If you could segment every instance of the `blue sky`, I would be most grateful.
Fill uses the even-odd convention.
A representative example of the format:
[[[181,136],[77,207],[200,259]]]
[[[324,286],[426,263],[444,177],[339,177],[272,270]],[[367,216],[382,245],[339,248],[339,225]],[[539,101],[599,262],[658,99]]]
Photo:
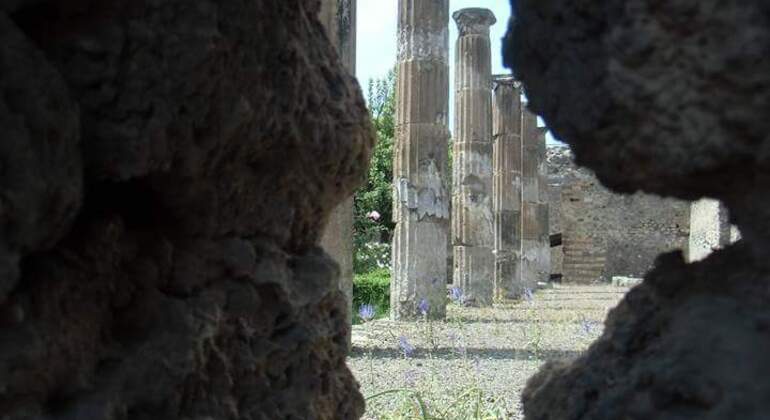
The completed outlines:
[[[357,19],[357,51],[356,74],[365,92],[369,79],[382,78],[396,62],[396,52],[397,0],[358,0]],[[502,65],[501,46],[501,39],[504,35],[507,28],[507,22],[510,15],[510,6],[508,0],[450,0],[450,14],[459,9],[467,7],[486,7],[493,11],[497,19],[497,23],[491,28],[492,58],[492,70],[493,74],[511,73]],[[450,17],[450,76],[453,81],[454,65],[454,44],[457,38],[457,28],[454,22]],[[450,89],[450,122],[453,114],[452,104],[453,96]],[[554,142],[549,133],[548,138],[549,142]]]

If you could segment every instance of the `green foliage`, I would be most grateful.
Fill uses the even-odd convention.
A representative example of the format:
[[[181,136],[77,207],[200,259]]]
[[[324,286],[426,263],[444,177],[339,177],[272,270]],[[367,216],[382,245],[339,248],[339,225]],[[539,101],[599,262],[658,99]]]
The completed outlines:
[[[353,304],[354,312],[357,318],[358,309],[365,304],[373,304],[378,317],[388,314],[390,301],[390,270],[387,268],[381,268],[365,274],[358,274],[354,276],[353,293]]]
[[[387,269],[390,267],[391,251],[391,247],[389,243],[382,243],[373,241],[369,242],[363,241],[360,243],[356,244],[353,263],[354,265],[354,272],[360,274],[365,274],[380,269]]]
[[[392,69],[384,79],[370,80],[368,88],[368,100],[371,117],[377,136],[377,143],[373,152],[366,184],[355,193],[354,200],[354,241],[355,253],[354,268],[357,273],[364,273],[376,267],[366,261],[371,259],[365,246],[373,242],[389,243],[395,225],[392,220],[392,195],[393,149],[395,133],[395,73]],[[380,215],[378,219],[374,220],[368,216],[374,210]]]

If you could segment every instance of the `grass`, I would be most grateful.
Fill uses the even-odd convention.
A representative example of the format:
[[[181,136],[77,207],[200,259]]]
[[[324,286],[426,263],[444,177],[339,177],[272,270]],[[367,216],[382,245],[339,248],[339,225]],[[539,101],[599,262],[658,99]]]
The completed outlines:
[[[602,319],[623,293],[622,288],[566,286],[537,292],[533,300],[499,304],[492,308],[469,308],[452,302],[447,308],[447,319],[443,321],[420,320],[414,323],[381,319],[354,327],[354,345],[348,364],[356,375],[367,402],[366,420],[453,420],[457,419],[496,420],[522,420],[520,396],[527,380],[545,361],[572,359],[588,347],[602,332]],[[400,337],[405,337],[415,349],[414,354],[406,357],[399,345]]]

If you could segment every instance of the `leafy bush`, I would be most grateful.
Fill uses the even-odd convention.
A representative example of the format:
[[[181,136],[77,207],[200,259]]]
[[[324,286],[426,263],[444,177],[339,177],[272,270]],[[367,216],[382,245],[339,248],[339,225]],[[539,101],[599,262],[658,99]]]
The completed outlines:
[[[355,273],[364,275],[375,271],[384,269],[386,270],[390,268],[390,258],[391,246],[387,243],[370,242],[356,245],[353,264]]]
[[[366,274],[358,274],[354,276],[353,295],[353,307],[356,320],[360,322],[358,315],[358,311],[361,306],[366,304],[370,304],[374,305],[377,316],[380,317],[388,313],[390,301],[390,271],[386,268],[382,268]]]
[[[375,243],[390,244],[394,225],[392,218],[392,192],[393,152],[395,125],[395,73],[391,70],[385,78],[369,81],[368,104],[372,120],[377,136],[377,143],[374,149],[366,182],[354,195],[354,269],[356,273],[363,274],[389,265],[389,250],[384,246],[371,245]]]

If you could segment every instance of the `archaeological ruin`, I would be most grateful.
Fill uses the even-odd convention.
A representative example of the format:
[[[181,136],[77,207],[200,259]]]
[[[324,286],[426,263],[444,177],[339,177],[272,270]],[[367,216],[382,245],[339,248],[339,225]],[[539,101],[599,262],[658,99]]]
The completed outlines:
[[[448,35],[449,1],[415,2],[411,0],[399,0],[398,21],[399,44],[397,74],[397,91],[396,138],[394,156],[394,219],[396,226],[393,240],[391,290],[391,312],[394,319],[416,319],[420,314],[419,305],[424,298],[428,303],[431,317],[441,319],[445,316],[447,273],[447,244],[449,232],[449,210],[450,200],[447,169],[449,132],[447,125],[449,96]]]
[[[356,19],[363,6],[355,0],[197,0],[117,1],[8,0],[0,8],[0,297],[0,420],[153,420],[360,419],[366,408],[359,381],[345,362],[352,351],[354,192],[364,182],[376,137],[356,75]],[[770,3],[762,1],[511,0],[512,14],[502,52],[492,48],[490,29],[498,20],[489,8],[450,9],[450,0],[398,0],[393,171],[393,230],[389,312],[392,322],[424,323],[427,330],[447,317],[449,296],[465,307],[509,309],[539,290],[565,284],[611,284],[615,277],[639,281],[608,314],[600,338],[579,354],[561,354],[539,367],[520,396],[528,420],[599,419],[724,420],[770,418],[770,323],[768,175],[770,91]],[[501,54],[513,74],[493,75],[492,57]],[[455,349],[437,348],[440,357],[463,359]],[[411,345],[399,336],[402,357]],[[549,144],[547,132],[567,145]],[[458,38],[450,40],[450,24],[458,28]]]
[[[490,10],[478,8],[457,10],[453,15],[459,31],[459,36],[456,42],[455,84],[455,120],[453,150],[452,199],[452,237],[454,269],[453,282],[462,288],[470,305],[491,306],[493,296],[494,254],[492,191],[492,97],[491,50],[489,34],[491,25],[497,21]]]

